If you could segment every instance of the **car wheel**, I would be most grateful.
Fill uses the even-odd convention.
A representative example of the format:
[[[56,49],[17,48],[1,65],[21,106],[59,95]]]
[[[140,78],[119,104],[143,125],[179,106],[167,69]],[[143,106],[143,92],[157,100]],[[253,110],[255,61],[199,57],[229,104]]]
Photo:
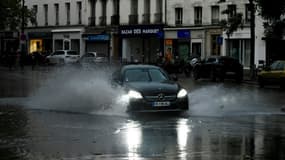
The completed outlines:
[[[199,78],[198,70],[193,70],[192,75],[192,76],[194,80],[198,80]]]
[[[258,77],[258,83],[260,88],[263,88],[264,86],[264,81],[262,77]]]
[[[243,79],[242,75],[241,74],[237,74],[235,79],[237,83],[241,83]]]
[[[281,89],[285,89],[285,78],[281,78],[280,81],[280,87]]]
[[[216,80],[216,76],[214,70],[212,70],[211,69],[210,76],[211,81],[215,82]]]

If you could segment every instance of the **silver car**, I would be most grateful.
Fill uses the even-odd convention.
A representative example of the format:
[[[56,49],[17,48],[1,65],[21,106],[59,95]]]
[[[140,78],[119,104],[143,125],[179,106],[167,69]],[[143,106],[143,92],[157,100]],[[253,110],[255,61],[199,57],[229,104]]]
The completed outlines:
[[[48,62],[51,64],[62,64],[73,63],[78,61],[80,57],[80,55],[77,51],[71,50],[58,50],[54,52],[51,55],[47,56]]]

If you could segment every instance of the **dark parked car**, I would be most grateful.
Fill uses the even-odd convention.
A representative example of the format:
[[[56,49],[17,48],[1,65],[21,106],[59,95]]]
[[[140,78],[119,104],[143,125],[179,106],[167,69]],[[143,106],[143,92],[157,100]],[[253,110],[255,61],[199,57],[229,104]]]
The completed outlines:
[[[181,87],[178,83],[174,82],[175,78],[173,77],[171,78],[164,70],[159,67],[151,65],[127,65],[113,73],[112,78],[112,86],[121,86],[125,89],[128,100],[127,111],[143,112],[156,111],[181,111],[188,110],[188,94],[186,90]]]
[[[231,57],[225,56],[213,56],[209,57],[205,60],[203,60],[195,64],[193,68],[193,78],[196,80],[200,78],[210,78],[213,82],[217,79],[221,80],[222,81],[225,79],[234,79],[238,82],[241,82],[243,79],[243,65],[241,65],[237,59]]]

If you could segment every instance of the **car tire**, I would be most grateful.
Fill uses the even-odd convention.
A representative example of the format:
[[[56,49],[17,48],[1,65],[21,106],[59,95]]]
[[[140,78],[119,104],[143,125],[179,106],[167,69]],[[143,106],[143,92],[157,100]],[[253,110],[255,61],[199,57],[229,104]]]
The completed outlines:
[[[198,70],[196,69],[194,69],[192,73],[192,76],[194,80],[198,80],[199,78]]]
[[[211,81],[215,82],[216,81],[216,77],[214,69],[212,69],[210,73],[210,77]]]
[[[258,77],[258,84],[260,88],[263,88],[264,86],[264,79],[262,77]]]
[[[280,81],[280,88],[283,90],[285,90],[285,78],[281,78]]]

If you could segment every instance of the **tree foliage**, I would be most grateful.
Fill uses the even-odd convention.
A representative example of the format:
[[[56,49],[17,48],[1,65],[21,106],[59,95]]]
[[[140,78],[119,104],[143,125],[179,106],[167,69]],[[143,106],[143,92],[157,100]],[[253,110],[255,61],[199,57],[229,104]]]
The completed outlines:
[[[28,21],[29,21],[33,22],[35,18],[34,19],[35,16],[33,11],[26,8],[27,7],[22,7],[22,0],[0,0],[0,30],[19,30],[22,24],[22,13],[24,13],[24,25],[27,25]]]
[[[243,14],[241,13],[237,13],[235,14],[227,19],[228,20],[221,20],[221,22],[220,23],[226,33],[227,37],[229,38],[233,33],[234,32],[239,28],[243,28]],[[229,15],[231,11],[227,9],[228,10],[225,10],[221,13]]]
[[[285,16],[285,0],[274,0],[274,2],[272,2],[268,0],[256,0],[256,1],[258,8],[257,8],[259,13],[266,21],[264,24],[265,31],[265,35],[266,37],[275,38],[281,38],[284,33],[285,23],[285,19],[284,14]]]

